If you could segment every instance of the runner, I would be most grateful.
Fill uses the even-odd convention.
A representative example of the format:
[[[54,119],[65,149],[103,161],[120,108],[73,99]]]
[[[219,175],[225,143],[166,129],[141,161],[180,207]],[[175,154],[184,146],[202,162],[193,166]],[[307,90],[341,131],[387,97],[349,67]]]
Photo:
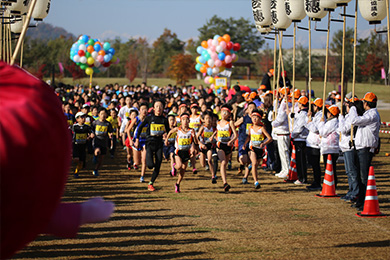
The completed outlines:
[[[78,112],[75,117],[77,121],[77,123],[72,126],[73,137],[72,142],[73,140],[73,158],[76,164],[76,168],[74,173],[74,177],[77,178],[79,177],[79,172],[83,167],[83,162],[85,161],[86,157],[86,153],[87,139],[88,139],[91,132],[91,128],[87,125],[86,126],[85,121],[86,115],[82,112]]]
[[[174,146],[176,138],[177,132],[173,133],[171,133],[171,134],[168,138],[168,145],[164,144],[163,150],[165,159],[170,161],[171,169],[170,173],[172,177],[173,176],[176,176],[175,159],[175,146]],[[168,116],[168,120],[170,129],[174,129],[176,126],[176,116],[173,114],[169,114]]]

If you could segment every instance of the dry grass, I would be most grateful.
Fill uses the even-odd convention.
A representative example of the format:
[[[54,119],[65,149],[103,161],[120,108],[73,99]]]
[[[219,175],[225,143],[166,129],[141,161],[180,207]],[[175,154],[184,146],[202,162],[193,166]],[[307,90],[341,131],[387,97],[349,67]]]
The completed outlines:
[[[106,158],[100,177],[93,177],[90,171],[82,171],[80,179],[75,179],[70,175],[63,200],[67,202],[79,202],[94,196],[101,196],[116,203],[116,210],[110,221],[104,223],[82,226],[76,239],[59,239],[47,236],[40,236],[13,259],[208,259],[390,259],[390,218],[363,219],[355,216],[356,210],[346,203],[337,198],[320,199],[314,196],[315,192],[307,192],[304,187],[284,183],[269,173],[260,172],[261,189],[256,191],[252,185],[240,185],[242,176],[236,176],[237,163],[232,164],[234,169],[228,172],[229,183],[233,186],[230,193],[222,193],[221,179],[216,185],[211,184],[209,173],[201,170],[198,175],[187,174],[182,184],[182,193],[174,194],[174,185],[175,179],[169,176],[168,163],[164,162],[160,175],[156,183],[157,191],[152,193],[147,191],[147,184],[139,183],[139,173],[125,169],[125,153],[120,150],[114,160]],[[390,214],[390,182],[389,167],[390,157],[385,157],[384,152],[390,152],[390,144],[384,140],[381,153],[374,158],[374,162],[380,208],[383,213]],[[338,165],[339,184],[337,192],[342,195],[347,192],[347,181],[342,164]]]

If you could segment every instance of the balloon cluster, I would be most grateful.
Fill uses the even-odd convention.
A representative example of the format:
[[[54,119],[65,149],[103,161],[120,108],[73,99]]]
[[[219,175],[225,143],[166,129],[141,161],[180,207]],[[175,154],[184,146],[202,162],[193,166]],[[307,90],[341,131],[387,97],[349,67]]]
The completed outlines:
[[[72,46],[70,50],[70,59],[78,65],[87,75],[91,75],[94,73],[105,72],[112,63],[117,64],[119,63],[119,58],[115,57],[115,49],[111,47],[110,43],[106,42],[102,43],[97,39],[93,39],[86,35],[82,35]]]
[[[211,84],[214,82],[213,75],[216,75],[224,70],[232,67],[232,63],[238,59],[237,52],[241,47],[239,43],[234,43],[230,41],[230,36],[226,34],[222,36],[216,34],[213,38],[206,41],[202,41],[200,46],[197,47],[197,53],[201,55],[196,58],[197,65],[195,65],[195,69],[200,72],[208,75],[207,80],[206,84]]]

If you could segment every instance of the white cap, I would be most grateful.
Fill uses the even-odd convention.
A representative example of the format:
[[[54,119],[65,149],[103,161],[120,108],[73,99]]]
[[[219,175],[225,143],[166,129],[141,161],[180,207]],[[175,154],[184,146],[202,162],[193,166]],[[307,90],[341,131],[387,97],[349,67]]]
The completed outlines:
[[[128,85],[124,85],[123,89],[129,88],[128,87]]]
[[[86,114],[82,112],[78,112],[78,114],[77,112],[75,117],[77,120],[78,117],[83,116]]]
[[[95,87],[96,90],[100,89],[100,88],[97,84]]]

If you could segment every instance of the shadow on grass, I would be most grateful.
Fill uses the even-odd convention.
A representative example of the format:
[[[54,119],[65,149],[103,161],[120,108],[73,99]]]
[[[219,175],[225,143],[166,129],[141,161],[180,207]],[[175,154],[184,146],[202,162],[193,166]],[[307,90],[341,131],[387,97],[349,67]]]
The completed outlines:
[[[390,247],[390,240],[382,240],[384,241],[380,241],[366,242],[361,243],[343,244],[337,245],[334,247]]]

